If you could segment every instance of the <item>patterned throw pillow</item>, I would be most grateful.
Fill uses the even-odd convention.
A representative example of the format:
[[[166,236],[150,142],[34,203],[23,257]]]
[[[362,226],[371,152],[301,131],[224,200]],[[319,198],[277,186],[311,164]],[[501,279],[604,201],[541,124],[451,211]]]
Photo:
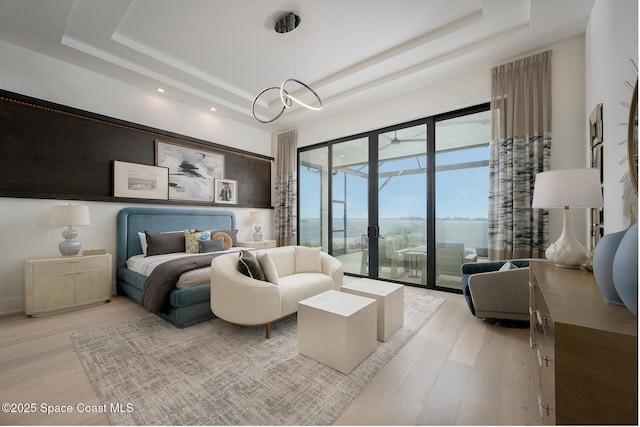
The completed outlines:
[[[199,246],[198,241],[203,240],[210,240],[211,236],[209,231],[194,231],[184,230],[185,242],[185,252],[188,254],[195,254],[199,252]]]
[[[242,250],[238,262],[237,267],[238,271],[247,276],[254,279],[265,281],[264,273],[259,263],[254,254],[246,250]]]

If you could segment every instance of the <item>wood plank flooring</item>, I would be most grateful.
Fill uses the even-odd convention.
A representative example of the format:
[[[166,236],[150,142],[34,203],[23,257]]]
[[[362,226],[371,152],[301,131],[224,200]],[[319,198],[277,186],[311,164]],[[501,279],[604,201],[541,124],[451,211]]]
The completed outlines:
[[[405,292],[415,292],[445,297],[446,301],[434,316],[381,371],[336,421],[335,425],[523,425],[538,424],[536,388],[534,384],[535,360],[528,346],[528,331],[524,329],[511,329],[485,323],[471,316],[461,295],[407,287]],[[146,315],[145,310],[123,297],[115,297],[110,303],[71,312],[38,318],[16,315],[0,318],[0,403],[36,403],[37,412],[16,414],[0,412],[0,425],[104,425],[110,422],[105,414],[77,413],[75,406],[79,403],[94,405],[101,404],[78,359],[70,339],[71,333]],[[73,412],[48,415],[40,410],[42,405],[72,405]]]

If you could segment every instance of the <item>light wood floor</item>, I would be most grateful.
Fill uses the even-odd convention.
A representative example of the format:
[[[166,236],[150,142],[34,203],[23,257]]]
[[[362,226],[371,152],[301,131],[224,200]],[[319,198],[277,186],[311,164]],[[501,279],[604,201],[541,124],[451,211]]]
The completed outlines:
[[[528,346],[528,331],[521,329],[510,329],[485,323],[470,315],[462,296],[408,287],[406,291],[442,296],[447,300],[434,316],[384,368],[336,421],[335,425],[513,425],[538,424],[534,379],[535,359]],[[16,315],[0,318],[0,403],[36,404],[36,413],[15,414],[0,412],[0,425],[105,425],[109,423],[107,415],[76,412],[76,404],[97,405],[101,404],[78,359],[70,339],[71,333],[146,315],[146,311],[123,297],[114,297],[113,302],[72,312],[38,318]],[[43,405],[71,405],[74,413],[48,415],[41,410]]]

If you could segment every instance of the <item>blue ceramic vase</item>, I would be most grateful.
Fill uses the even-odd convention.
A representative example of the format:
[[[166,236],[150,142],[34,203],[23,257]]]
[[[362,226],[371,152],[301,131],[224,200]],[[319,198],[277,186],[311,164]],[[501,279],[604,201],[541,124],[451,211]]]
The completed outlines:
[[[636,223],[629,228],[620,242],[613,261],[613,279],[616,291],[626,307],[630,311],[637,317],[638,311],[638,224]]]
[[[622,305],[623,303],[615,288],[613,277],[613,266],[614,258],[620,243],[627,231],[627,229],[619,232],[608,234],[602,237],[595,248],[593,256],[593,273],[597,284],[603,294],[608,301],[613,303]]]

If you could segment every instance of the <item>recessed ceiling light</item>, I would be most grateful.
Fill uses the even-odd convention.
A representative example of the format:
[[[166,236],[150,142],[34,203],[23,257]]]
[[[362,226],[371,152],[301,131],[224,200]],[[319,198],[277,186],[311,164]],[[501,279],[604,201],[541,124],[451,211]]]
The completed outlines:
[[[215,107],[211,107],[210,110],[215,112],[216,110],[216,108]]]
[[[157,91],[161,93],[163,93],[166,91],[162,88],[157,88]]]

